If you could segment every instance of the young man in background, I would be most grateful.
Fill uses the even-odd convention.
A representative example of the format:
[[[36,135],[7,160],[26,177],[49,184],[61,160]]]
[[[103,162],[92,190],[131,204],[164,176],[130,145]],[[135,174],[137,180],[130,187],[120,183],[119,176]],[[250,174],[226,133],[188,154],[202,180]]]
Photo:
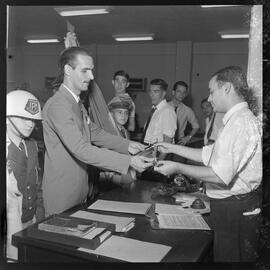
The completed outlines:
[[[115,73],[112,80],[112,84],[115,90],[115,96],[123,95],[127,97],[127,98],[131,98],[127,92],[126,91],[126,90],[129,85],[129,74],[123,70],[120,70],[116,72]],[[133,132],[135,129],[135,105],[133,101],[132,102],[132,107],[131,111],[129,115],[128,121],[128,125],[127,130]]]

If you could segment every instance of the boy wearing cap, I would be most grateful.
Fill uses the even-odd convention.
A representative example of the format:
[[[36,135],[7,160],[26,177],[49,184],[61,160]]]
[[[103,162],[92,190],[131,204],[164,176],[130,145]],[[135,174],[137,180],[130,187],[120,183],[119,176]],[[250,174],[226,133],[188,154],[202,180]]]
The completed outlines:
[[[129,96],[122,94],[121,95],[114,97],[108,104],[109,113],[109,117],[119,136],[123,137],[124,138],[129,139],[129,133],[125,127],[124,126],[127,122],[130,114],[133,108],[132,101],[132,100]],[[112,183],[117,184],[126,183],[134,180],[136,175],[136,174],[134,170],[130,169],[129,170],[127,174],[120,174],[113,172],[101,172],[100,175],[100,180],[105,180]]]
[[[118,70],[120,71],[115,72],[113,77],[112,84],[115,90],[115,96],[118,97],[119,95],[124,96],[131,99],[128,93],[126,93],[126,90],[129,86],[129,74],[123,70]],[[132,107],[131,107],[128,119],[128,125],[127,130],[133,132],[135,129],[135,105],[133,101],[131,100]]]
[[[128,119],[133,107],[131,98],[125,95],[120,95],[118,96],[113,98],[108,104],[109,112],[110,110],[109,116],[111,120],[119,135],[125,138],[129,139],[129,134],[127,130],[125,129],[124,125],[127,123]]]
[[[41,109],[40,104],[36,97],[27,91],[17,90],[7,94],[6,121],[7,128],[6,131],[6,155],[7,187],[7,257],[11,259],[17,259],[17,249],[11,245],[11,238],[14,233],[29,226],[35,222],[44,218],[44,210],[42,197],[40,177],[39,178],[38,150],[36,142],[29,138],[35,126],[35,120],[41,120]]]

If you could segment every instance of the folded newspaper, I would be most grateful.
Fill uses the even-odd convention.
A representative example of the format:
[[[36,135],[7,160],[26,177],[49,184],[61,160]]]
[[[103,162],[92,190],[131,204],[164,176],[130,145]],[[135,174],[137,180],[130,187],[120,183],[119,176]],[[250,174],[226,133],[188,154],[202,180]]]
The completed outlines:
[[[88,221],[84,221],[77,219],[73,218],[69,218],[63,217],[55,216],[51,218],[42,222],[42,223],[38,224],[38,229],[46,231],[51,232],[82,237],[87,234],[93,230],[97,227],[97,223],[96,222]]]

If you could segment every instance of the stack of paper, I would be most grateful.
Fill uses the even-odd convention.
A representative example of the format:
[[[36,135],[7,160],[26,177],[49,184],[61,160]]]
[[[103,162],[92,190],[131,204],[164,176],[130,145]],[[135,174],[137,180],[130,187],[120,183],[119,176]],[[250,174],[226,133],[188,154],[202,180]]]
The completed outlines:
[[[185,215],[190,214],[186,212],[182,207],[178,205],[162,204],[157,203],[156,205],[155,203],[155,213],[162,215],[164,214],[169,215]]]
[[[97,201],[88,207],[88,209],[94,210],[98,210],[116,212],[128,213],[145,215],[148,211],[150,209],[151,205],[150,203],[137,203],[123,202],[117,201],[101,200],[97,200]]]
[[[168,229],[181,229],[200,230],[210,230],[209,226],[208,225],[200,215],[157,215],[158,222],[159,224],[159,228]]]
[[[98,214],[86,211],[78,211],[71,215],[71,217],[75,217],[85,219],[102,222],[108,223],[115,224],[116,230],[116,232],[125,232],[131,229],[135,224],[135,218],[126,217],[116,216],[106,215]]]
[[[186,212],[184,209],[177,205],[161,204],[156,204],[155,208],[155,212],[157,215],[157,219],[159,224],[159,228],[164,229],[188,229],[197,230],[195,229],[202,230],[210,230],[210,228],[200,214],[190,212]]]
[[[134,262],[160,262],[170,250],[172,248],[169,246],[141,241],[137,240],[113,235],[102,244],[95,250],[91,250],[84,248],[79,248],[80,251],[96,254],[112,258],[115,258],[123,261]]]

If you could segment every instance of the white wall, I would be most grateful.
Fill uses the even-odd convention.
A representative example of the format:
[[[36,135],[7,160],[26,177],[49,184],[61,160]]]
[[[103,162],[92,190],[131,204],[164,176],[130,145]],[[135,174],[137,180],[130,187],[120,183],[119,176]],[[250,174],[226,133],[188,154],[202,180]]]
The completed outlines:
[[[113,96],[113,88],[111,83],[112,77],[115,71],[122,69],[126,70],[132,77],[147,78],[149,86],[149,81],[155,78],[163,78],[169,85],[169,95],[175,80],[183,80],[190,84],[190,96],[188,104],[191,104],[200,122],[203,122],[200,107],[200,101],[208,95],[208,81],[212,73],[223,67],[230,65],[240,65],[246,67],[248,58],[248,42],[230,42],[230,41],[215,43],[193,43],[190,41],[180,41],[175,43],[138,43],[114,45],[81,45],[92,51],[95,62],[95,70],[94,74],[97,82],[103,92],[104,96],[107,101]],[[7,61],[8,82],[7,87],[7,91],[25,82],[29,83],[31,91],[44,103],[52,93],[44,88],[45,77],[52,77],[57,76],[58,72],[57,61],[59,53],[63,50],[63,44],[59,45],[49,45],[27,45],[23,47],[9,48],[10,54],[12,52],[13,58]],[[140,126],[142,127],[147,117],[150,106],[150,99],[147,92],[136,92],[136,97],[135,102]]]
[[[136,92],[135,107],[136,105],[136,112],[138,116],[139,125],[143,126],[147,118],[151,106],[151,102],[147,91],[150,81],[155,78],[163,78],[169,85],[170,90],[175,79],[175,61],[176,45],[171,43],[169,44],[156,44],[152,45],[148,44],[126,45],[107,45],[99,46],[97,52],[97,81],[104,94],[105,99],[108,101],[114,96],[114,90],[112,84],[112,77],[115,72],[122,69],[129,73],[131,78],[147,78],[147,88],[145,92]]]

